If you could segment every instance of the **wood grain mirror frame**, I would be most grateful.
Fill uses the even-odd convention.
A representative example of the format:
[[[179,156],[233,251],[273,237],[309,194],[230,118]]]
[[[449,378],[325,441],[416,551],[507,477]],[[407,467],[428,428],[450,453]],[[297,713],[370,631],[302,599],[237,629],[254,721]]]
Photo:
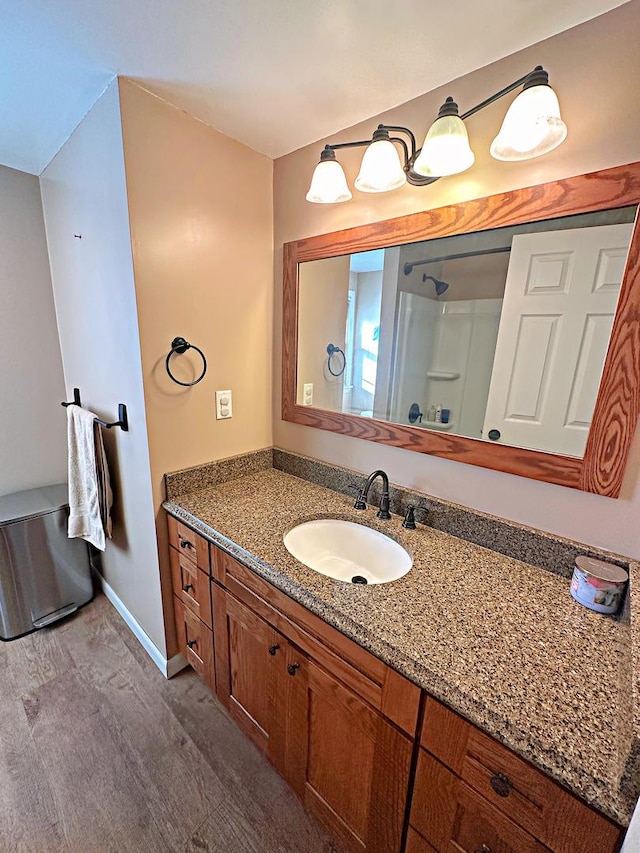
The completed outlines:
[[[544,481],[615,498],[619,496],[626,462],[638,419],[640,403],[640,226],[636,217],[613,327],[584,457],[578,458],[497,444],[354,415],[298,405],[296,399],[298,324],[298,263],[430,239],[633,205],[640,205],[640,162],[475,200],[295,241],[283,246],[283,321],[282,416],[285,421],[340,433],[362,439]]]

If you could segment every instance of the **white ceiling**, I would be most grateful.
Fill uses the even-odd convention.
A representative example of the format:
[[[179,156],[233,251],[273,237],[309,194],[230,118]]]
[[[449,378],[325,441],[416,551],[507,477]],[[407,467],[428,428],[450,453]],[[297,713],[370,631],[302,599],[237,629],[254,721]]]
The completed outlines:
[[[271,157],[280,156],[428,91],[473,70],[623,4],[622,0],[349,0],[0,0],[0,163],[38,175],[116,74],[127,76],[228,135]]]

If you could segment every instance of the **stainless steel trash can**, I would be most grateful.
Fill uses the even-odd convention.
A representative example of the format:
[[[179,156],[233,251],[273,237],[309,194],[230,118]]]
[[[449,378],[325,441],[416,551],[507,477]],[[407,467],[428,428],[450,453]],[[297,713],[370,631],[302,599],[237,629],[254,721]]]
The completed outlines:
[[[87,544],[83,540],[67,538],[68,510],[67,485],[61,484],[0,496],[0,640],[12,639],[48,625],[73,612],[93,598],[93,589]]]

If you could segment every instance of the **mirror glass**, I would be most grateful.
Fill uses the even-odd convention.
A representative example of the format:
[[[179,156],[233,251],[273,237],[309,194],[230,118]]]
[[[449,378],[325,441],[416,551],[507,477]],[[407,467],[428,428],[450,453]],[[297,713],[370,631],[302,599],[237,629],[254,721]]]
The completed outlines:
[[[301,263],[298,267],[298,301],[297,404],[509,445],[582,458],[593,414],[635,218],[636,206],[620,208],[436,239]]]

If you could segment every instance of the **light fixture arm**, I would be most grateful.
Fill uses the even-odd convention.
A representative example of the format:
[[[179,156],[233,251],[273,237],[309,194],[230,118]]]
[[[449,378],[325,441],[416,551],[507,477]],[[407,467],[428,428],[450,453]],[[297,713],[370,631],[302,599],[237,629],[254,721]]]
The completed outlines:
[[[397,142],[402,146],[405,157],[404,169],[406,170],[409,158],[415,154],[416,148],[416,142],[414,134],[407,128],[399,126],[392,126],[379,124],[371,139],[349,142],[330,144],[325,145],[325,150],[335,150],[356,147],[366,147],[376,140],[376,136],[383,138],[387,138],[392,142]],[[411,141],[411,156],[409,153],[407,145],[405,141],[398,137],[389,137],[388,131],[397,132],[403,132],[407,134]]]
[[[538,65],[530,72],[502,89],[459,116],[463,120],[478,112],[516,89],[522,85],[527,88],[533,85],[548,85],[548,75],[542,66]]]

